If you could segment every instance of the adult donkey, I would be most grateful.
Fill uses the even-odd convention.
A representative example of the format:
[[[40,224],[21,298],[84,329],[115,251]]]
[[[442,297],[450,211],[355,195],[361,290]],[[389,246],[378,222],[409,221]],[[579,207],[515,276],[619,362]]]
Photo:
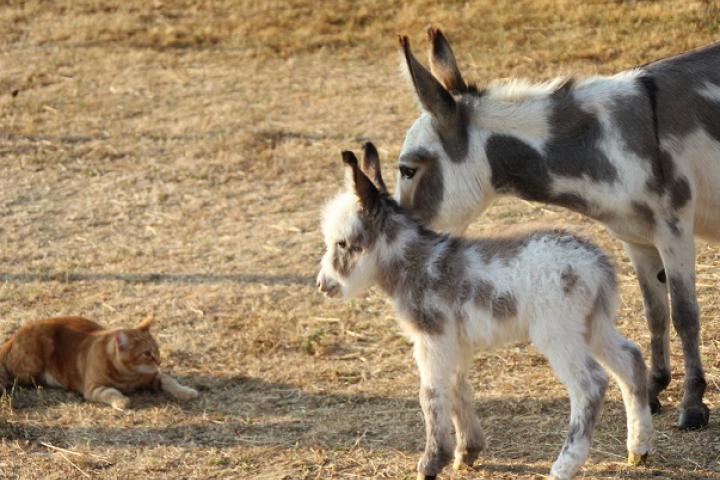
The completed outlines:
[[[708,424],[709,410],[702,400],[706,384],[699,352],[699,321],[695,282],[694,235],[720,240],[720,43],[608,77],[600,76],[577,80],[558,80],[534,86],[515,81],[479,90],[463,80],[449,43],[438,29],[428,29],[431,44],[430,63],[432,74],[412,55],[407,37],[400,37],[408,72],[423,111],[408,131],[398,162],[399,172],[396,194],[400,202],[434,228],[460,232],[496,198],[505,195],[563,206],[602,222],[623,244],[639,277],[651,339],[651,369],[648,380],[651,409],[656,413],[660,407],[658,395],[670,382],[668,291],[673,323],[682,343],[685,367],[684,393],[678,423],[681,428],[701,428]]]

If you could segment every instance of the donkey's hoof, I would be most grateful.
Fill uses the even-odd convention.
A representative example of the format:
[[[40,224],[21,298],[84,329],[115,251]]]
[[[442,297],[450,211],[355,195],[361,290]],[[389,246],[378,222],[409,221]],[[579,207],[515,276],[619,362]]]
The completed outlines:
[[[707,427],[710,413],[709,408],[704,404],[702,403],[698,406],[694,406],[681,409],[678,423],[678,427],[683,430],[701,429]]]
[[[657,397],[649,399],[649,403],[651,414],[654,415],[659,414],[661,411],[662,407],[661,403]]]
[[[628,465],[638,466],[647,463],[648,451],[642,454],[631,452],[629,452],[628,457]]]
[[[426,475],[422,473],[418,472],[417,479],[418,480],[436,480],[437,476],[435,475]]]

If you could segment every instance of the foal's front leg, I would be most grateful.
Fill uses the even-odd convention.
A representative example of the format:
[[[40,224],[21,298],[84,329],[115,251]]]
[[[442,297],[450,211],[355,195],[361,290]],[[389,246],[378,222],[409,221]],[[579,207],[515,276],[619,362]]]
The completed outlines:
[[[467,370],[472,361],[472,352],[464,352],[462,361],[462,367],[456,372],[452,392],[452,419],[456,434],[456,443],[453,468],[460,469],[463,464],[472,466],[478,455],[485,447],[485,437],[479,419],[474,411],[472,386],[467,379]]]
[[[426,432],[426,440],[425,451],[418,464],[418,480],[425,480],[434,479],[444,466],[450,462],[453,449],[451,431],[451,419],[450,415],[451,405],[450,382],[454,368],[452,362],[455,352],[451,351],[443,351],[445,346],[423,337],[415,342],[415,355],[420,374],[420,403],[424,417]]]

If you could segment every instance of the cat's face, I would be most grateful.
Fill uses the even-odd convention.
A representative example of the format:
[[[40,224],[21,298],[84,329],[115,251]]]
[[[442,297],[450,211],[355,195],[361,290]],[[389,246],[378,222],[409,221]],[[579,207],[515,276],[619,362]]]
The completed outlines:
[[[128,370],[144,374],[152,374],[157,372],[160,364],[160,354],[158,344],[149,332],[149,322],[144,322],[135,329],[127,329],[116,331],[115,338],[120,360]]]

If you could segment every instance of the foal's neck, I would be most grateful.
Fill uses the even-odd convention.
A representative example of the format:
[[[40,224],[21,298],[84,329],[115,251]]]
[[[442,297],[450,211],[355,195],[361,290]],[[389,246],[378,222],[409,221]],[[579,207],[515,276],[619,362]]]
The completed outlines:
[[[430,257],[437,253],[437,249],[443,242],[450,241],[452,237],[432,231],[426,228],[417,220],[404,213],[393,212],[387,216],[384,223],[385,227],[381,234],[381,244],[378,251],[378,263],[377,284],[385,294],[391,297],[396,297],[409,289],[423,277],[427,274],[426,269]]]

